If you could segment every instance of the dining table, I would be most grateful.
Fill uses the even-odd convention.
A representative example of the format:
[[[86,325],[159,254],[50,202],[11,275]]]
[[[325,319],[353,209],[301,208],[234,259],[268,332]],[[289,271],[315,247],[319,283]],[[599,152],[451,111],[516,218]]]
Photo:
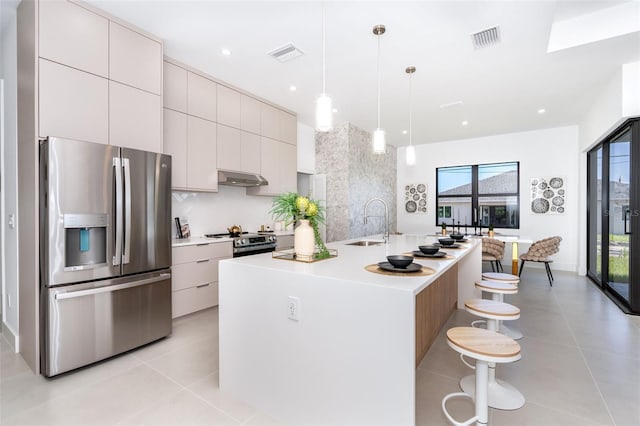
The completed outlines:
[[[512,244],[512,275],[518,275],[518,256],[519,244],[532,244],[533,240],[529,237],[522,236],[518,235],[511,235],[495,233],[493,238],[503,242]]]

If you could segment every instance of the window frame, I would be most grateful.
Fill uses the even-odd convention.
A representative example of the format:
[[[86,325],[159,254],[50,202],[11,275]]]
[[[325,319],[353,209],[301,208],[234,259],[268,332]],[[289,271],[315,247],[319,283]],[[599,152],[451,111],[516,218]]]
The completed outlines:
[[[436,227],[441,225],[440,219],[438,214],[440,205],[439,198],[440,200],[439,185],[439,170],[446,169],[464,167],[471,167],[471,194],[457,195],[446,195],[445,198],[471,198],[471,209],[473,212],[475,208],[478,213],[478,222],[480,219],[481,214],[479,202],[480,198],[489,196],[508,197],[515,197],[517,209],[516,222],[513,226],[499,226],[500,229],[520,229],[521,202],[520,201],[520,161],[506,161],[495,163],[487,163],[460,165],[440,167],[436,168],[436,192],[435,196],[436,200],[436,216],[435,214]],[[501,193],[479,194],[479,169],[481,166],[504,165],[507,164],[516,164],[517,183],[516,181],[517,192],[513,193]],[[475,224],[471,216],[471,223],[460,223],[460,226],[479,226],[479,222]],[[450,205],[444,203],[443,206]]]

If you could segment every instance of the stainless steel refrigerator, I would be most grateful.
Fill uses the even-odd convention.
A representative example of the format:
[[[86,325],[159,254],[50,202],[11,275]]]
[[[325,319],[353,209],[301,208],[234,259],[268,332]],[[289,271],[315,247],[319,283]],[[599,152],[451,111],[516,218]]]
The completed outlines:
[[[171,331],[171,156],[113,146],[50,137],[40,145],[40,242],[41,334],[41,367],[45,376],[53,376],[129,350],[169,335]]]

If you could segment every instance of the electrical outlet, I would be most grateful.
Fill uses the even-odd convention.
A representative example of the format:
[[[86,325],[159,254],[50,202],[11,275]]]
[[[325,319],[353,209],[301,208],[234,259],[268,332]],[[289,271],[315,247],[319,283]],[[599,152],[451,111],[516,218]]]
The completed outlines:
[[[300,321],[300,299],[297,297],[289,296],[287,306],[287,317],[292,320],[296,321]]]

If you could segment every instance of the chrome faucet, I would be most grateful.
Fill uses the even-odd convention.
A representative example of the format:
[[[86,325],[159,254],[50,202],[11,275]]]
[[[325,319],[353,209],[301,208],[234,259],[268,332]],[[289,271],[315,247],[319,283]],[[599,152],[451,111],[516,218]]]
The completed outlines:
[[[384,207],[385,211],[385,228],[384,239],[385,243],[389,243],[389,211],[387,203],[383,200],[379,198],[372,198],[365,203],[364,210],[364,224],[368,224],[368,217],[382,217],[380,216],[368,216],[367,213],[368,206],[374,201],[378,201],[382,203]]]

